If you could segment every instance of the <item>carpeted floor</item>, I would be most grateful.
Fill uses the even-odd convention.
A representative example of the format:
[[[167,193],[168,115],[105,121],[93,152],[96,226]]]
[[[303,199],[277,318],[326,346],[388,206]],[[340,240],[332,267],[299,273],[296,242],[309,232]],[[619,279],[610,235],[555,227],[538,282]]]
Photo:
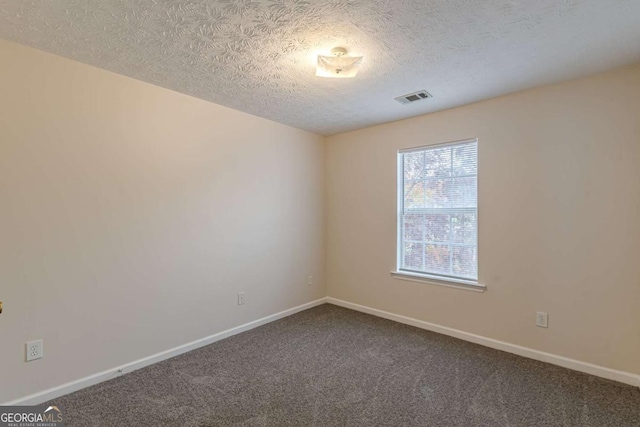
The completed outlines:
[[[326,304],[224,340],[180,356],[49,402],[63,406],[68,426],[422,426],[640,426],[640,389],[494,350],[456,339]]]

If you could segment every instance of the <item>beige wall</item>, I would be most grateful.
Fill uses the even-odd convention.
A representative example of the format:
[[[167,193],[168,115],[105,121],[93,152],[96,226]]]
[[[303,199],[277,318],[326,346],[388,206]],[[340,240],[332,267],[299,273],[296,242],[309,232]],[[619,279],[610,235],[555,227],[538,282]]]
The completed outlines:
[[[15,44],[0,41],[0,297],[6,310],[0,316],[0,403],[127,363],[327,295],[324,285],[323,137],[305,132]],[[44,338],[45,358],[25,364],[24,342]],[[246,306],[235,305],[238,291],[246,291]],[[314,275],[315,286],[307,287],[307,275]]]
[[[447,111],[330,137],[327,146],[327,279],[330,296],[468,332],[628,372],[640,373],[640,65],[575,81],[519,93]],[[389,276],[396,260],[396,155],[397,149],[464,139],[479,137],[479,280],[489,288],[485,294],[393,279]],[[549,330],[535,327],[535,311],[549,312]]]
[[[325,145],[321,137],[28,48],[0,41],[0,298],[6,305],[0,320],[0,403],[90,375],[327,295],[481,335],[625,371],[640,373],[640,78],[640,66],[508,96],[452,110],[330,137]],[[395,264],[396,152],[399,148],[479,137],[480,177],[480,279],[489,289],[483,294],[392,279],[389,274]],[[45,359],[24,363],[24,342],[40,338],[45,340]],[[537,310],[550,312],[550,329],[533,326]],[[238,308],[235,294],[246,290],[247,304]],[[305,285],[309,274],[315,277],[314,287]]]

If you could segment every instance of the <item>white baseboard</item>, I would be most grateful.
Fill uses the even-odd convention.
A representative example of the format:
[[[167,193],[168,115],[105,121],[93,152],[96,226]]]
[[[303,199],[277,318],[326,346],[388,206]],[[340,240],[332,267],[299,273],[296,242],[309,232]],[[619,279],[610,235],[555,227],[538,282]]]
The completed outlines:
[[[310,308],[326,303],[326,297],[285,310],[212,335],[147,357],[64,384],[2,404],[0,405],[36,405],[111,379],[136,370],[162,361],[196,349],[226,338],[252,329]]]
[[[481,336],[416,319],[365,306],[330,297],[326,301],[332,304],[412,326],[450,336],[481,345],[521,356],[593,375],[638,387],[640,387],[640,375],[633,374],[628,372],[620,371],[565,357]]]
[[[325,297],[221,332],[159,353],[58,386],[5,403],[0,405],[36,405],[111,379],[213,343],[223,339],[252,329],[299,312],[325,303],[329,303],[423,329],[428,330],[525,357],[627,384],[640,387],[640,375],[624,372],[516,345],[419,320],[330,297]]]

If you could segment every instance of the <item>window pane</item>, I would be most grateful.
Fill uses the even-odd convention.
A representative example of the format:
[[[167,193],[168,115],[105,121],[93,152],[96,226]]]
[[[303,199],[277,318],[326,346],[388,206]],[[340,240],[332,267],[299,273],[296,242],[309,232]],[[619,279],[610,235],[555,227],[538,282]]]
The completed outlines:
[[[477,207],[477,177],[469,177],[467,178],[454,178],[447,180],[446,187],[447,207],[454,208],[473,208]]]
[[[423,236],[424,228],[424,215],[420,214],[405,214],[403,223],[404,233],[404,240],[423,241],[424,235]]]
[[[425,183],[421,181],[409,181],[405,182],[404,189],[405,193],[404,198],[404,208],[423,208],[425,199]]]
[[[470,214],[456,214],[452,215],[451,224],[452,222],[452,232],[453,234],[452,239],[453,243],[476,244],[477,222],[475,212]]]
[[[421,271],[423,268],[422,262],[423,256],[423,244],[417,243],[405,242],[404,245],[403,264],[404,262],[403,268],[413,270]]]
[[[451,147],[444,147],[442,148],[431,149],[425,151],[425,172],[424,177],[449,177],[451,174]]]
[[[469,208],[473,208],[477,206],[477,177],[465,177],[463,178],[434,179],[425,181],[423,189],[419,190],[426,196],[424,207],[429,208],[457,208],[462,207]]]
[[[466,144],[459,146],[455,146],[451,149],[453,150],[452,165],[453,175],[477,175],[477,146],[474,144]]]
[[[423,178],[423,173],[425,166],[424,159],[425,161],[425,155],[423,151],[408,153],[403,155],[404,180],[417,180]]]
[[[446,180],[442,179],[435,179],[431,180],[427,180],[425,183],[424,192],[426,197],[424,207],[429,208],[442,208],[447,206],[448,201],[446,185],[445,186]]]
[[[453,247],[453,274],[459,276],[473,278],[477,278],[477,252],[476,247]]]
[[[448,245],[425,245],[425,268],[426,272],[445,274],[449,273],[450,267],[450,249]]]
[[[447,242],[450,238],[450,214],[427,214],[425,217],[425,240],[428,242]]]

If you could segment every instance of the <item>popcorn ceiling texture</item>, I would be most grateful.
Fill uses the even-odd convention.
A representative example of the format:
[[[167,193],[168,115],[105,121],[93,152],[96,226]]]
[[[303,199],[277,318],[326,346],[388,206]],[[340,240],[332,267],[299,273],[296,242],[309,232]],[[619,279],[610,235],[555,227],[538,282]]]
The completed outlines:
[[[89,0],[25,1],[0,0],[0,37],[256,115],[321,134],[333,134],[452,107],[535,86],[589,74],[640,61],[640,0],[565,0],[507,1],[447,0],[425,1],[393,0],[217,0]],[[366,56],[359,74],[355,79],[325,79],[314,76],[315,56],[342,45],[352,54]],[[403,107],[392,98],[426,88],[435,98]]]

